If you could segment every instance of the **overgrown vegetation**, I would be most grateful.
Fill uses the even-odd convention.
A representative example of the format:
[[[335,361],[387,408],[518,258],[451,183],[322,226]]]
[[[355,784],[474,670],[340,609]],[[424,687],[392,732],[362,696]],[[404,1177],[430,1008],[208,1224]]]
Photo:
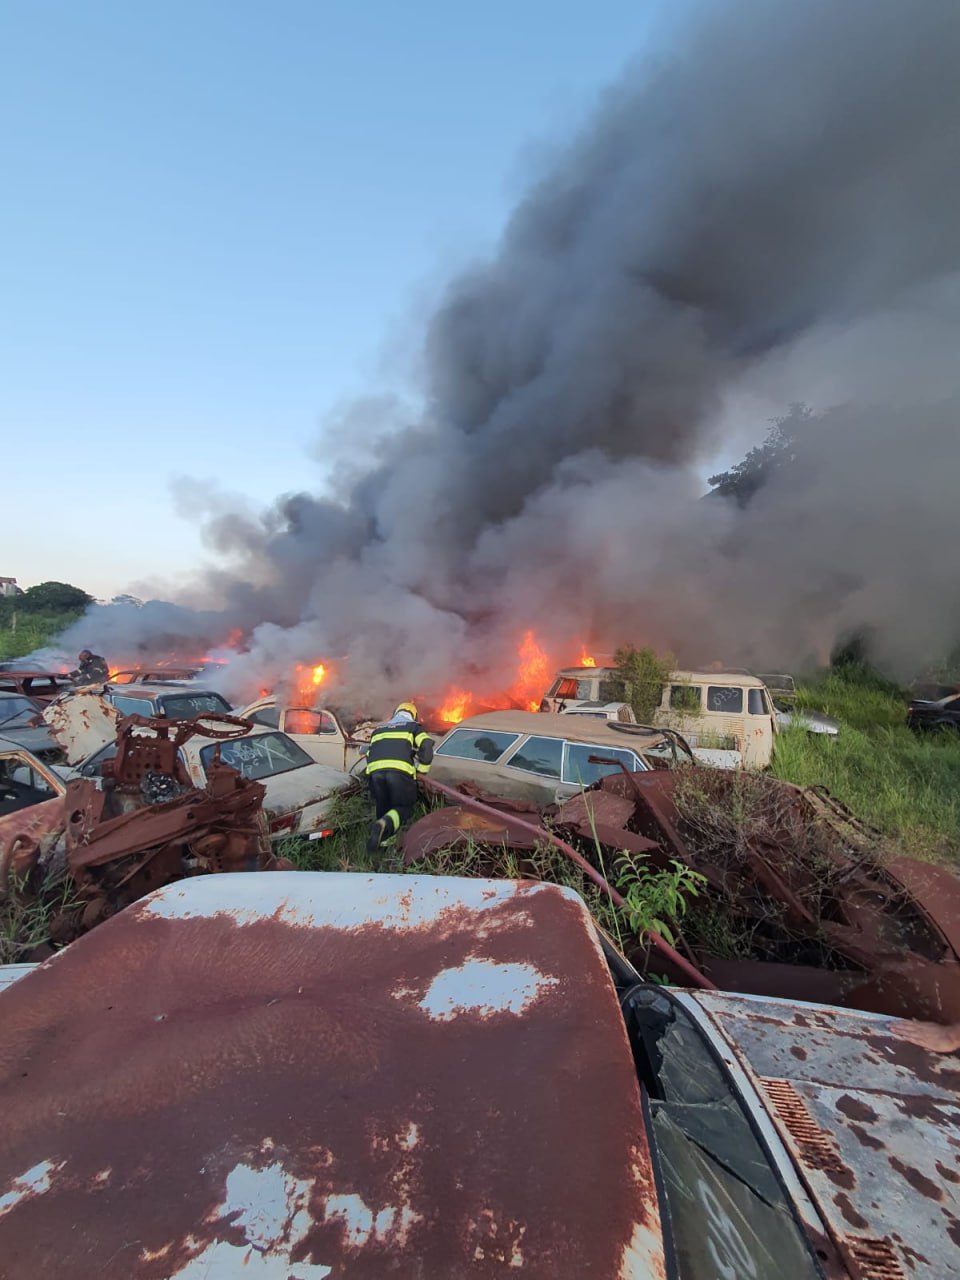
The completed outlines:
[[[687,906],[686,899],[697,895],[704,878],[676,862],[664,871],[654,871],[625,855],[616,868],[619,877],[618,886],[629,904],[625,913],[616,908],[606,894],[575,864],[554,847],[545,843],[529,851],[483,845],[471,840],[435,852],[407,867],[394,841],[371,854],[365,847],[372,813],[365,792],[358,788],[337,798],[329,820],[334,834],[322,840],[291,839],[281,842],[276,853],[289,859],[300,870],[402,873],[493,878],[542,880],[574,889],[584,901],[596,921],[623,951],[632,952],[645,933],[651,929],[673,942]],[[615,869],[605,867],[600,844],[596,841],[595,862],[610,883]],[[428,805],[420,804],[414,820],[428,811]]]
[[[30,877],[11,876],[5,891],[0,897],[0,964],[18,963],[27,960],[37,949],[51,943],[51,924],[66,913],[80,908],[80,903],[71,880],[63,879],[54,887],[38,887],[30,883]]]
[[[960,734],[917,735],[905,725],[906,698],[896,687],[861,664],[842,665],[798,688],[797,707],[825,712],[842,723],[839,738],[810,734],[797,727],[779,734],[771,772],[800,786],[824,785],[860,818],[879,828],[912,856],[947,861],[960,860]]]
[[[0,661],[20,657],[45,646],[58,634],[80,618],[92,599],[86,592],[69,584],[50,581],[36,585],[17,595],[0,598]]]
[[[637,719],[642,724],[650,723],[660,702],[664,685],[668,683],[676,662],[672,654],[659,655],[650,647],[637,648],[631,644],[617,649],[614,656],[617,677],[609,683],[619,687],[620,693],[609,700],[624,700],[630,704]]]
[[[624,853],[619,859],[617,885],[626,902],[625,912],[632,931],[641,939],[652,931],[657,933],[673,946],[677,941],[675,930],[686,913],[689,901],[699,895],[707,883],[706,877],[673,859],[668,869],[657,871],[640,863],[636,856]]]

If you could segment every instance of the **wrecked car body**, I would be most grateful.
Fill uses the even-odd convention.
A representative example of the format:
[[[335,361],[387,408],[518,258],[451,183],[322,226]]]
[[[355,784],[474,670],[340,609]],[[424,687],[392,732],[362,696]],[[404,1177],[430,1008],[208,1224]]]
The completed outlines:
[[[676,862],[704,877],[703,887],[688,904],[681,932],[682,956],[649,930],[635,962],[667,979],[767,996],[782,996],[940,1022],[960,1019],[960,880],[948,870],[883,851],[882,838],[821,789],[801,789],[762,775],[691,767],[681,771],[617,771],[559,806],[530,806],[522,813],[495,795],[465,794],[440,786],[449,805],[483,815],[482,823],[431,814],[408,828],[402,844],[410,862],[446,846],[531,848],[530,837],[590,866],[589,875],[621,911],[626,903],[605,876],[622,858],[637,859],[645,871],[665,871]]]
[[[0,819],[36,805],[64,795],[66,790],[65,783],[55,768],[15,740],[0,736]]]
[[[188,876],[216,871],[261,869],[271,862],[270,845],[262,808],[264,787],[218,761],[207,770],[201,786],[195,786],[183,767],[183,747],[194,738],[227,740],[237,727],[154,721],[141,725],[127,718],[120,725],[112,758],[105,762],[99,781],[77,776],[66,783],[63,794],[26,812],[0,819],[0,896],[14,892],[24,899],[43,900],[67,877],[77,892],[72,919],[53,923],[53,931],[63,942],[160,885]]]
[[[452,786],[468,781],[499,796],[543,804],[557,803],[623,766],[630,772],[670,766],[682,760],[691,761],[689,750],[677,736],[649,727],[576,716],[517,711],[497,711],[467,718],[446,734],[436,745],[430,774],[438,781]]]
[[[957,1120],[955,1076],[877,1017],[649,987],[597,931],[578,896],[554,885],[438,878],[306,873],[295,876],[209,877],[162,889],[107,922],[51,964],[17,976],[0,994],[5,1050],[0,1073],[9,1118],[0,1137],[0,1248],[9,1280],[28,1280],[52,1270],[67,1280],[138,1280],[247,1273],[306,1279],[371,1275],[605,1277],[627,1280],[715,1280],[718,1275],[862,1280],[872,1274],[938,1280],[957,1271],[958,1162],[947,1125]],[[898,1116],[942,1115],[944,1133],[925,1152]],[[933,1165],[946,1171],[935,1205],[924,1190]]]
[[[48,703],[65,692],[74,688],[73,682],[67,674],[40,669],[20,668],[11,668],[0,671],[0,692],[16,693],[44,704]]]
[[[761,679],[745,671],[674,671],[663,688],[652,722],[657,726],[672,729],[684,737],[699,762],[723,768],[766,768],[771,761],[778,727],[772,698]],[[569,712],[591,704],[607,705],[630,695],[615,667],[573,667],[560,670],[540,703],[541,712]]]
[[[362,757],[361,740],[347,733],[340,718],[334,710],[321,706],[311,705],[285,704],[274,696],[265,696],[234,713],[257,725],[282,731],[319,763],[340,771],[349,772],[357,766]]]
[[[334,796],[354,780],[345,772],[319,763],[284,733],[252,724],[246,718],[206,708],[208,694],[200,693],[201,710],[182,722],[214,729],[206,737],[224,739],[219,745],[203,741],[203,733],[185,737],[178,747],[178,767],[192,786],[204,788],[212,765],[223,763],[235,769],[244,777],[262,783],[264,790],[263,803],[272,838],[308,834],[325,828]],[[92,689],[71,694],[50,707],[44,715],[73,769],[60,771],[67,777],[99,778],[117,750],[118,724],[122,723],[116,701]],[[138,734],[153,734],[157,726],[178,721],[157,720],[152,723],[144,717],[130,717]],[[196,700],[192,695],[176,694],[162,696],[175,699],[174,709],[180,708],[180,699]],[[149,691],[139,705],[148,705],[155,695]],[[216,733],[217,726],[232,726],[227,734]]]

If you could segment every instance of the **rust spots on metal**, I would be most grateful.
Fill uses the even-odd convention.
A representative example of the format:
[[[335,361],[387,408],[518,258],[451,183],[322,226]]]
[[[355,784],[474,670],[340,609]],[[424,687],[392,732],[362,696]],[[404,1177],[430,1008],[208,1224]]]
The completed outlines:
[[[857,1212],[849,1198],[844,1192],[839,1192],[834,1195],[833,1199],[847,1223],[858,1230],[865,1230],[869,1225],[868,1221]]]
[[[480,912],[453,905],[422,925],[412,914],[340,927],[312,924],[291,908],[250,920],[244,911],[167,919],[142,902],[113,918],[1,995],[0,1081],[6,1118],[0,1134],[0,1196],[25,1172],[50,1162],[49,1190],[20,1200],[0,1220],[0,1255],[6,1280],[55,1274],[63,1280],[159,1280],[228,1251],[281,1252],[291,1263],[277,1275],[335,1275],[341,1280],[388,1275],[499,1277],[514,1268],[532,1276],[662,1275],[662,1263],[621,1270],[632,1246],[662,1238],[632,1058],[611,982],[581,904],[560,890],[523,884]],[[256,1205],[278,1195],[291,1210],[269,1229]],[[508,993],[472,980],[470,965],[513,978]],[[257,887],[276,881],[300,886],[305,876],[257,877]]]
[[[844,1094],[837,1099],[836,1106],[841,1113],[851,1119],[863,1122],[873,1123],[879,1119],[875,1110],[863,1101],[848,1094]]]
[[[800,1061],[806,1060],[807,1056],[807,1051],[802,1046],[792,1045],[790,1049],[791,1054]]]
[[[943,1193],[940,1187],[916,1168],[905,1163],[894,1156],[890,1156],[889,1161],[892,1168],[902,1175],[917,1192],[929,1199],[938,1200],[943,1200]]]
[[[956,1184],[960,1183],[960,1171],[950,1168],[938,1160],[936,1163],[936,1168],[941,1177],[950,1182]]]

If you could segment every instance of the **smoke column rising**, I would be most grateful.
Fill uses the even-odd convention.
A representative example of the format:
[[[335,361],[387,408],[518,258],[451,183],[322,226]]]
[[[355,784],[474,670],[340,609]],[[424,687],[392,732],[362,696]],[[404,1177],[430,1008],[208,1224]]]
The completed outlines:
[[[235,685],[273,684],[290,663],[349,653],[349,683],[372,703],[408,691],[436,694],[472,666],[494,685],[514,668],[517,636],[531,625],[568,659],[582,636],[609,647],[627,638],[672,647],[682,659],[787,665],[812,659],[849,625],[876,626],[885,662],[902,670],[960,634],[956,568],[960,309],[960,216],[957,123],[960,118],[960,8],[953,0],[807,0],[802,4],[728,2],[700,7],[657,55],[631,65],[578,136],[558,153],[514,212],[492,257],[452,280],[425,333],[425,412],[396,430],[393,407],[379,399],[357,405],[352,418],[383,443],[368,468],[331,496],[285,496],[261,519],[208,504],[207,537],[226,563],[191,594],[251,634],[250,652],[231,666]],[[802,464],[741,511],[722,501],[700,501],[704,460],[745,442],[736,406],[758,399],[782,410],[801,399],[819,409],[804,431]],[[129,611],[120,633],[96,610],[75,631],[76,641],[124,644],[153,626],[142,611]]]

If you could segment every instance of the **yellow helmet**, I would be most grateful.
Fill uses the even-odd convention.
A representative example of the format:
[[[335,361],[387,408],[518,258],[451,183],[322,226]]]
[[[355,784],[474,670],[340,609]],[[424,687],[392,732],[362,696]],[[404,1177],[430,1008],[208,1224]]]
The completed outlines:
[[[418,714],[416,705],[411,702],[402,702],[395,708],[394,716],[398,715],[401,712],[406,712],[410,714],[414,720],[417,720]]]

